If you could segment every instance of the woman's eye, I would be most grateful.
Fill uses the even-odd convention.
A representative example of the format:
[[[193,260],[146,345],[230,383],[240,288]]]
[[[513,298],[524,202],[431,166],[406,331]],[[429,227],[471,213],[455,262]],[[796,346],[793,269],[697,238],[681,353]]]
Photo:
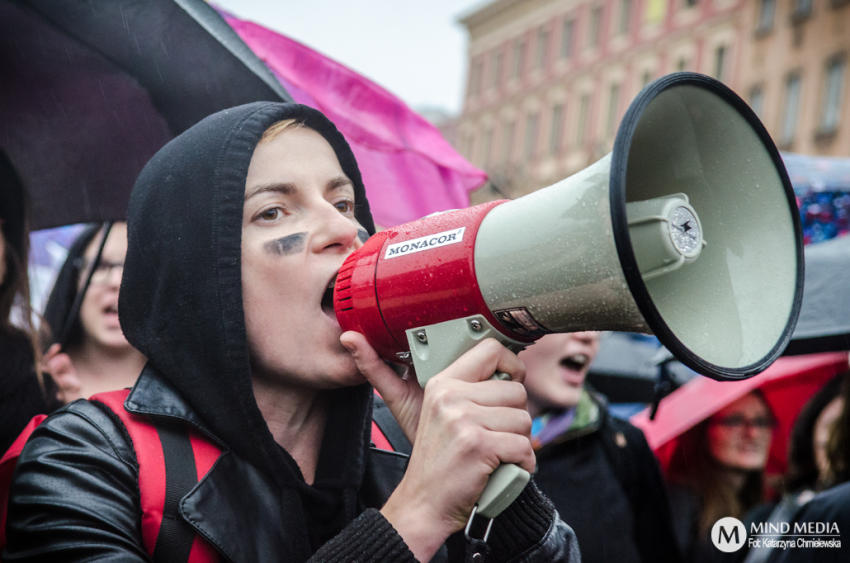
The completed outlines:
[[[266,221],[274,221],[282,216],[282,210],[278,207],[273,207],[260,212],[256,218]]]
[[[350,200],[342,200],[334,204],[339,211],[344,214],[349,214],[353,213],[354,207],[354,202]]]

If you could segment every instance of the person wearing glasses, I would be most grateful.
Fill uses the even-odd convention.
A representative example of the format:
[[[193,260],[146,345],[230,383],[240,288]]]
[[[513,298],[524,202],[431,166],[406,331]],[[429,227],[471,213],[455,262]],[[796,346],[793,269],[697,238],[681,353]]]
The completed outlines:
[[[681,549],[687,560],[695,563],[726,560],[729,556],[715,548],[709,536],[712,527],[720,518],[732,516],[739,519],[763,500],[764,474],[775,424],[773,413],[760,392],[753,391],[728,405],[681,436],[679,443],[671,458],[667,473],[674,524]]]
[[[86,228],[73,243],[46,304],[44,314],[54,341],[45,354],[42,365],[56,383],[58,398],[64,404],[79,398],[87,398],[96,393],[132,386],[145,362],[144,356],[127,342],[118,320],[118,297],[127,245],[127,227],[125,222],[117,222],[111,227],[101,255],[94,268],[88,287],[84,287],[86,274],[96,257],[104,231],[104,226],[94,225]],[[72,312],[72,305],[79,291],[85,291],[78,313]],[[55,342],[62,337],[66,332],[65,343]]]

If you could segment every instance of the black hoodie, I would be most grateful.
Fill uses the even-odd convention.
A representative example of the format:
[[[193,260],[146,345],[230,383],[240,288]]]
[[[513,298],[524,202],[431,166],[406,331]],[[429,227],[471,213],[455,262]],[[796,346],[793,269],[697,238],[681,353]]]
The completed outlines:
[[[350,148],[332,123],[316,110],[297,104],[254,103],[212,115],[161,149],[143,169],[134,187],[128,211],[128,245],[119,303],[121,325],[130,343],[142,352],[161,377],[175,387],[213,433],[243,458],[272,478],[280,488],[295,488],[312,500],[304,504],[323,513],[314,518],[326,522],[331,511],[340,517],[331,519],[339,524],[354,517],[356,490],[362,480],[370,426],[371,390],[367,385],[335,391],[327,425],[335,431],[326,433],[314,486],[307,488],[295,462],[273,438],[254,398],[242,299],[241,268],[241,238],[245,181],[252,154],[264,131],[275,122],[294,117],[322,135],[333,148],[343,170],[355,186],[356,218],[371,234],[375,231],[359,170]],[[345,489],[345,508],[334,506],[329,489]]]

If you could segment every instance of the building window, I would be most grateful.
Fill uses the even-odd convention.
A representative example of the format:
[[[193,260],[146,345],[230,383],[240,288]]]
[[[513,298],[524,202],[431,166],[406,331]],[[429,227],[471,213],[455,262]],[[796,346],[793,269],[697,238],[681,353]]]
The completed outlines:
[[[757,85],[750,90],[749,97],[749,104],[754,113],[761,119],[763,119],[764,93],[761,85]]]
[[[695,6],[698,4],[698,0],[682,0],[685,8],[690,8]]]
[[[785,87],[785,104],[780,139],[780,143],[784,145],[790,145],[793,141],[796,131],[797,119],[800,99],[801,79],[799,74],[795,73],[788,76]]]
[[[792,14],[792,19],[795,21],[799,21],[805,19],[811,15],[812,7],[812,0],[794,0],[794,6]]]
[[[561,58],[568,58],[572,55],[574,36],[574,30],[575,22],[572,18],[564,21],[562,31],[560,53]]]
[[[587,136],[587,129],[589,120],[590,100],[589,94],[583,94],[580,99],[578,121],[576,131],[576,144],[579,146],[583,145]]]
[[[545,65],[548,48],[549,38],[549,33],[547,29],[542,28],[538,31],[537,38],[537,48],[535,60],[535,68],[543,68]]]
[[[686,57],[683,56],[678,59],[676,69],[677,67],[677,71],[681,72],[686,70],[688,66],[688,62]]]
[[[472,68],[470,73],[469,86],[469,91],[472,96],[476,95],[479,93],[481,85],[481,78],[483,63],[479,60],[472,62]]]
[[[539,122],[539,116],[536,112],[528,115],[526,120],[525,141],[524,153],[526,159],[531,159],[536,155],[537,147],[537,142]]]
[[[835,58],[828,63],[825,83],[823,103],[819,127],[821,132],[831,132],[837,129],[840,118],[843,86],[845,71],[845,58]]]
[[[632,4],[631,0],[620,0],[620,9],[618,27],[618,35],[624,35],[628,33],[631,16]]]
[[[609,94],[607,118],[606,121],[606,135],[609,136],[613,135],[617,122],[617,118],[619,103],[619,99],[620,85],[615,83],[611,85]]]
[[[493,54],[493,64],[491,78],[491,87],[496,88],[500,85],[501,81],[502,72],[503,64],[503,54],[500,50],[499,52]]]
[[[590,18],[590,26],[588,36],[588,47],[593,48],[597,47],[599,42],[601,29],[602,17],[602,6],[596,6],[592,8]]]
[[[721,45],[716,47],[714,55],[714,77],[718,80],[723,82],[727,56],[727,48],[725,45]]]
[[[666,0],[646,0],[645,5],[645,13],[644,18],[647,25],[657,25],[663,20],[666,14],[667,6]]]
[[[771,30],[773,26],[774,15],[775,11],[775,0],[761,0],[757,24],[756,31],[760,33],[765,33]]]
[[[652,79],[652,72],[649,70],[644,70],[641,76],[641,88],[645,87],[649,84]]]
[[[510,163],[512,154],[515,134],[515,123],[511,121],[505,124],[503,131],[502,148],[502,154],[501,163]]]
[[[551,155],[555,155],[559,154],[562,147],[562,143],[564,124],[564,109],[563,104],[555,104],[552,109],[550,136],[549,139],[549,152]]]
[[[526,45],[524,40],[517,40],[514,46],[514,52],[513,69],[512,73],[513,77],[517,77],[521,76],[523,69],[523,65]]]

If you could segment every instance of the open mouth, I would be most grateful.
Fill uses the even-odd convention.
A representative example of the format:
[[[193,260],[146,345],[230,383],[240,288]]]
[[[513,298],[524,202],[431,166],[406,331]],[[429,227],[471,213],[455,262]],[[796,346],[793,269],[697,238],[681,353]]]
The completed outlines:
[[[560,365],[574,371],[581,371],[589,364],[590,360],[589,356],[585,354],[574,354],[561,359]]]
[[[106,314],[118,314],[118,310],[117,305],[107,305],[102,311]]]
[[[335,273],[334,275],[328,284],[322,296],[321,305],[323,312],[332,316],[335,316],[333,298],[337,275]]]

